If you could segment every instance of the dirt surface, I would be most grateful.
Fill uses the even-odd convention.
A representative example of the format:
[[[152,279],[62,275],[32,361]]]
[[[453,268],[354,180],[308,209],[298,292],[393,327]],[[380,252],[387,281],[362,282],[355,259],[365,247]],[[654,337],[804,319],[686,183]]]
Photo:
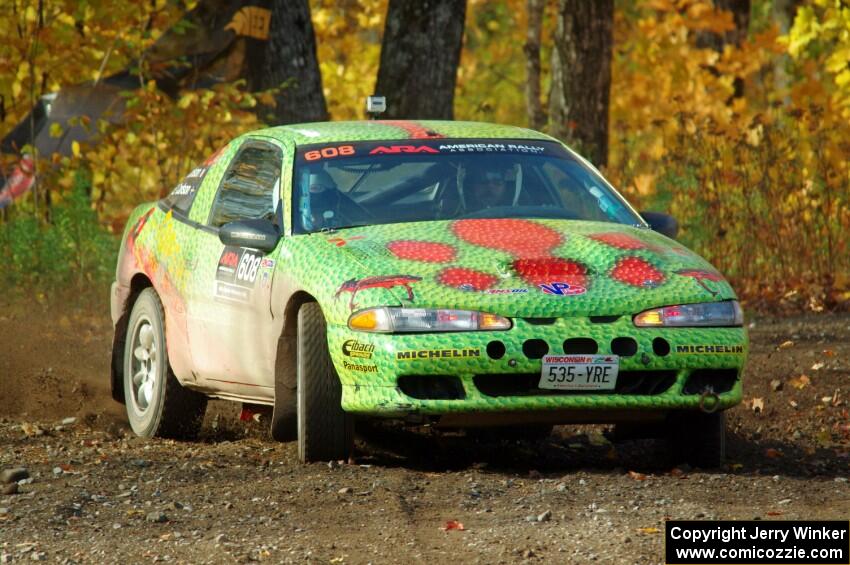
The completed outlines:
[[[237,404],[211,402],[201,440],[194,443],[137,439],[130,434],[121,407],[108,396],[108,365],[111,331],[108,317],[68,308],[4,305],[0,313],[0,470],[25,466],[30,477],[17,484],[18,494],[0,495],[0,562],[43,560],[62,563],[149,562],[225,563],[239,561],[355,563],[442,562],[662,562],[664,519],[848,519],[850,515],[850,315],[823,315],[781,319],[757,318],[751,324],[752,352],[745,383],[745,403],[729,412],[729,458],[725,469],[713,472],[663,465],[657,441],[608,442],[604,427],[558,427],[549,439],[535,442],[506,441],[393,426],[363,428],[352,463],[299,465],[294,444],[278,444],[264,436],[265,423],[239,422]],[[452,519],[463,524],[463,530],[444,529]]]

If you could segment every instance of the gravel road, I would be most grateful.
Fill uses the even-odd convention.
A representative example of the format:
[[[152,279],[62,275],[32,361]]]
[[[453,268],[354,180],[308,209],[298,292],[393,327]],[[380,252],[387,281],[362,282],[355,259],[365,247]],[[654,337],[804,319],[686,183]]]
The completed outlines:
[[[39,561],[66,563],[152,563],[312,562],[325,563],[473,562],[478,563],[663,562],[664,519],[845,519],[850,517],[850,427],[850,315],[822,315],[780,319],[756,318],[751,327],[752,353],[745,384],[745,403],[729,412],[729,457],[726,467],[714,472],[664,465],[658,441],[609,442],[605,427],[558,427],[550,438],[532,443],[389,425],[363,426],[352,462],[298,465],[294,444],[277,444],[265,436],[265,422],[239,422],[237,405],[211,402],[201,440],[193,443],[137,439],[130,434],[119,405],[108,399],[107,368],[110,333],[108,320],[82,312],[6,307],[0,317],[0,342],[8,346],[0,356],[0,563]]]

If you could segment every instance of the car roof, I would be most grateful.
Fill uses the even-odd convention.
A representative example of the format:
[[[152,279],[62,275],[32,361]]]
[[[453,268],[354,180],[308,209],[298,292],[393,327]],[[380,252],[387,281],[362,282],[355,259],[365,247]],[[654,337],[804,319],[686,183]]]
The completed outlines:
[[[405,120],[371,120],[361,121],[318,122],[273,127],[255,131],[247,135],[271,137],[283,141],[289,140],[297,145],[361,141],[423,139],[449,138],[454,139],[513,139],[546,140],[555,141],[552,137],[530,129],[513,126],[469,121]]]

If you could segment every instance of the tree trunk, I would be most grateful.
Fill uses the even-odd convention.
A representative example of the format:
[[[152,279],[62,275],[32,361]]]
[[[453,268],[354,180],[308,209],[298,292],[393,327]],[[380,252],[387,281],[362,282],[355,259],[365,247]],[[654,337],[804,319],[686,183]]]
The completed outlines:
[[[462,43],[467,0],[390,0],[385,25],[375,94],[385,96],[387,100],[387,111],[381,116],[386,118],[452,119],[454,93]]]
[[[725,44],[739,46],[747,38],[750,16],[751,0],[714,0],[713,3],[716,10],[721,11],[727,11],[731,12],[734,20],[735,28],[720,34],[717,33],[705,32],[698,34],[696,42],[697,47],[704,48],[710,48],[722,53]]]
[[[557,24],[552,55],[552,81],[550,95],[550,130],[553,135],[572,145],[598,167],[607,164],[608,143],[608,118],[610,94],[614,4],[613,0],[559,0]]]
[[[537,130],[541,129],[545,124],[546,118],[540,98],[541,90],[540,81],[541,73],[540,50],[543,12],[546,0],[527,0],[528,25],[524,50],[526,58],[526,99],[528,123],[530,128]]]
[[[709,48],[721,53],[726,45],[739,46],[747,38],[750,16],[751,0],[714,0],[713,3],[716,10],[721,11],[728,11],[732,13],[735,28],[723,33],[701,32],[696,36],[696,46],[702,48]],[[736,76],[733,81],[734,92],[731,98],[726,101],[728,105],[736,98],[744,97],[744,81],[740,76]],[[719,74],[714,66],[710,66],[708,70],[715,74]]]
[[[265,50],[261,89],[283,86],[275,96],[277,106],[269,111],[269,116],[261,116],[274,125],[327,120],[328,116],[316,51],[316,44],[308,0],[272,0],[271,27]]]

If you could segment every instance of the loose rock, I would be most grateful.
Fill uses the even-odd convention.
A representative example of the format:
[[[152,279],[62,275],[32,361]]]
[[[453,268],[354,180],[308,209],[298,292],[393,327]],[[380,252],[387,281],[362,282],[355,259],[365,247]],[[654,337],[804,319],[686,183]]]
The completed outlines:
[[[8,483],[15,482],[26,479],[30,477],[29,471],[26,468],[20,467],[18,468],[7,469],[0,473],[0,483],[6,484]]]
[[[164,512],[158,511],[154,511],[147,514],[145,518],[147,522],[152,523],[165,523],[169,521],[168,516]]]

